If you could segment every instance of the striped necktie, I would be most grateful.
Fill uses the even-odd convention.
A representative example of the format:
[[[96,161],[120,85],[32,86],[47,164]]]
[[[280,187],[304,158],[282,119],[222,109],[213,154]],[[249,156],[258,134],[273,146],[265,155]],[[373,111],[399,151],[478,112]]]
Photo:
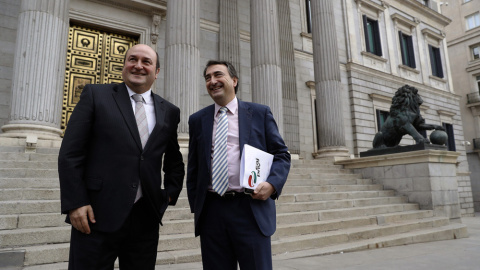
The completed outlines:
[[[212,172],[212,184],[213,188],[219,195],[223,196],[226,191],[228,187],[228,173],[227,150],[227,139],[228,125],[227,112],[228,108],[223,107],[219,110],[220,112],[217,128],[216,127],[215,142],[213,155]]]
[[[142,95],[138,94],[135,94],[131,96],[135,101],[136,102],[135,111],[135,117],[141,141],[142,147],[143,150],[144,148],[149,136],[148,128],[148,124],[146,116],[146,112],[143,103],[143,99]],[[143,195],[142,193],[141,182],[139,182],[139,184],[135,200],[136,203]]]

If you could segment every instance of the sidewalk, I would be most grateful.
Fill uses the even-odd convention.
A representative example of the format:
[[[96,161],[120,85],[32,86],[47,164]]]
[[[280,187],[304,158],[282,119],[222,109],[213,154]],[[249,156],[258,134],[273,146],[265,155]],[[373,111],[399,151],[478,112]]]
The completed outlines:
[[[468,226],[469,238],[464,238],[455,240],[441,241],[394,247],[331,255],[283,260],[273,256],[273,265],[275,270],[315,270],[319,269],[372,270],[388,269],[389,270],[422,269],[449,270],[453,269],[458,270],[463,270],[480,269],[480,213],[476,213],[476,217],[462,218],[462,222]],[[189,270],[194,269],[202,269],[201,263],[189,263],[166,266],[167,265],[159,266],[155,269]]]

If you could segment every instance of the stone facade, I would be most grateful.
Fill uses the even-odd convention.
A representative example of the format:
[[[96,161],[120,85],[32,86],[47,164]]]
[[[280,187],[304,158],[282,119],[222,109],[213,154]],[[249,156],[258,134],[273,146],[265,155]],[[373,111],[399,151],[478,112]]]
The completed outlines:
[[[463,123],[464,133],[464,140],[460,144],[465,145],[466,153],[469,165],[469,172],[461,177],[465,181],[471,180],[471,187],[466,184],[459,184],[459,188],[464,190],[468,193],[473,193],[473,203],[471,196],[465,196],[463,204],[474,205],[476,211],[480,211],[480,99],[480,56],[474,56],[474,47],[480,55],[480,0],[476,0],[466,1],[462,0],[460,1],[449,1],[448,5],[442,5],[440,11],[455,22],[448,25],[445,29],[447,36],[447,44],[450,57],[450,63],[453,80],[453,85],[456,93],[460,99],[460,104],[461,119]],[[469,16],[473,18],[473,22],[467,22]],[[478,17],[475,24],[475,16]]]
[[[263,1],[270,6],[257,7],[258,1],[249,0],[230,1],[200,0],[198,5],[180,8],[179,1],[87,0],[69,0],[69,18],[71,23],[138,37],[138,42],[148,44],[158,51],[162,68],[153,91],[177,104],[185,112],[181,120],[181,138],[186,139],[187,114],[211,104],[211,100],[204,88],[202,70],[207,60],[223,57],[235,60],[240,75],[238,96],[243,100],[270,104],[292,153],[303,159],[312,159],[316,156],[357,156],[360,152],[369,149],[377,128],[377,110],[388,111],[392,97],[397,89],[406,83],[417,87],[423,99],[422,114],[428,123],[437,124],[448,123],[454,128],[456,150],[459,154],[456,173],[463,215],[473,214],[468,162],[464,144],[465,139],[462,124],[462,96],[453,88],[444,29],[451,23],[450,19],[437,12],[438,7],[435,1],[429,1],[429,6],[425,6],[424,1],[406,0],[318,0],[311,8],[312,24],[308,23],[307,0]],[[21,4],[29,1],[0,0],[2,7],[0,23],[0,49],[3,57],[0,61],[0,119],[5,137],[25,137],[32,131],[5,128],[15,121],[11,117],[13,109],[11,97],[21,90],[12,85],[13,79],[15,49],[21,47],[16,41]],[[403,65],[398,31],[411,37],[415,67]],[[366,17],[376,25],[378,37],[376,45],[382,53],[373,54],[367,46],[364,23]],[[437,48],[443,75],[432,75],[429,45]],[[231,19],[227,12],[238,12],[237,22],[222,26]],[[260,8],[273,11],[268,18],[257,12]],[[26,82],[33,82],[32,74],[24,74]],[[406,137],[401,144],[413,144],[412,140]],[[64,89],[51,89],[57,97]],[[288,25],[292,36],[282,34]],[[64,59],[65,53],[59,52],[57,58]],[[55,0],[45,0],[46,3],[57,4]],[[272,24],[284,26],[269,29]],[[328,24],[321,22],[329,17]],[[176,14],[174,19],[168,14]]]

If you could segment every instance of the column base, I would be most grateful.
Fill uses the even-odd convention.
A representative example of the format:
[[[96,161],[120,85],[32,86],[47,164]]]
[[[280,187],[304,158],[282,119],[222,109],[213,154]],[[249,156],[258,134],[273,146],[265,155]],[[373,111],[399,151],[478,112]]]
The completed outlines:
[[[188,153],[189,141],[189,137],[188,133],[178,133],[178,141],[180,148],[180,152],[185,155],[189,154]]]
[[[0,137],[15,138],[26,138],[27,136],[32,134],[37,136],[38,139],[47,140],[61,140],[61,136],[63,135],[63,131],[60,129],[46,126],[31,124],[7,124],[1,127],[3,132]]]
[[[313,157],[316,159],[334,157],[349,157],[349,152],[347,148],[343,147],[339,146],[341,147],[324,147],[320,149],[316,152],[312,153]]]

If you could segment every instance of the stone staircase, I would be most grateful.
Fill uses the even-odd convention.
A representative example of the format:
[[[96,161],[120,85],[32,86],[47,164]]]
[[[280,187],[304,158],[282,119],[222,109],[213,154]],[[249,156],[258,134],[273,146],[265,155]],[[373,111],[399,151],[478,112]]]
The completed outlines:
[[[408,203],[405,197],[396,196],[393,190],[384,190],[381,185],[373,184],[371,179],[364,179],[330,160],[317,160],[307,161],[295,160],[282,195],[277,203],[277,231],[272,238],[272,249],[275,257],[292,258],[424,242],[468,237],[466,226],[460,223],[450,223],[448,218],[434,216],[431,210],[419,210],[417,204]],[[58,149],[39,148],[36,153],[24,153],[20,147],[0,147],[0,257],[8,253],[24,256],[24,270],[46,270],[67,269],[70,226],[64,223],[64,216],[60,215],[59,188],[57,169],[57,161]],[[157,264],[167,264],[200,261],[199,239],[193,237],[193,216],[189,211],[185,188],[176,206],[168,209],[164,217],[164,225],[160,230]]]

